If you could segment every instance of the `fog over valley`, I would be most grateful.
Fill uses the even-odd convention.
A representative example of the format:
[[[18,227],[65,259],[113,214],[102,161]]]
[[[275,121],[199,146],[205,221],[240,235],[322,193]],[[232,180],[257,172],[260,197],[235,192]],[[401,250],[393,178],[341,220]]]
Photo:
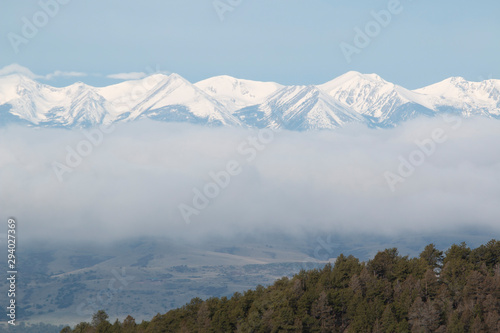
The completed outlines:
[[[395,129],[369,129],[359,124],[334,131],[300,132],[205,127],[147,121],[86,130],[36,129],[12,126],[0,129],[0,171],[2,214],[15,214],[23,240],[70,240],[107,242],[135,237],[151,236],[188,240],[201,240],[216,236],[230,238],[234,235],[280,233],[294,236],[323,231],[338,234],[361,231],[383,236],[422,231],[439,234],[462,228],[499,232],[500,166],[500,121],[477,118],[465,120],[451,117],[412,120]]]

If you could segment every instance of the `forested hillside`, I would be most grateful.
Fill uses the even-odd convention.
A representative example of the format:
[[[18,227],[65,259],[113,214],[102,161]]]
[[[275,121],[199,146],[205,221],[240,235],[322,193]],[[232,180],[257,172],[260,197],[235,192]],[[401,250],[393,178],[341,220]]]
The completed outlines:
[[[102,310],[95,314],[91,323],[80,323],[73,329],[67,327],[60,332],[458,332],[500,332],[500,241],[493,240],[475,249],[471,249],[464,243],[452,246],[444,253],[430,243],[416,259],[400,255],[395,247],[378,253],[372,260],[365,263],[352,256],[339,255],[334,266],[327,265],[321,270],[302,271],[291,279],[283,278],[266,288],[261,286],[243,293],[236,293],[230,298],[213,298],[203,301],[197,297],[181,308],[157,315],[149,322],[136,323],[130,316],[122,322],[117,321],[111,324],[106,313]]]

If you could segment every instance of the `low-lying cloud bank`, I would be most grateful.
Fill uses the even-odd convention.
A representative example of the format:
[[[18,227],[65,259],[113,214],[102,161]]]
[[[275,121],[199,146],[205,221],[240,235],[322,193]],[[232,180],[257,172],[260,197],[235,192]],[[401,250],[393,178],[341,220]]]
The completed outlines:
[[[5,220],[10,216],[17,217],[19,237],[28,239],[115,240],[138,236],[165,236],[191,240],[218,235],[230,236],[236,233],[256,233],[284,232],[296,235],[307,232],[358,232],[391,235],[412,231],[439,232],[464,227],[488,230],[500,231],[500,121],[485,119],[462,120],[450,117],[414,120],[390,131],[356,126],[334,131],[300,133],[200,127],[190,125],[143,122],[93,130],[89,132],[11,127],[0,129],[0,217]]]

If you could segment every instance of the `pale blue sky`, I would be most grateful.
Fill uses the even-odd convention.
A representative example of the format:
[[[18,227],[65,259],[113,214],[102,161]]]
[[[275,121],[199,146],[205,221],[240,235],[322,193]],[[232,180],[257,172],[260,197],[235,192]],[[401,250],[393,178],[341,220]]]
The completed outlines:
[[[343,42],[353,44],[356,26],[362,29],[372,20],[371,11],[386,9],[391,1],[306,0],[242,0],[220,20],[212,0],[158,0],[134,1],[126,0],[86,1],[68,0],[59,9],[37,33],[18,46],[17,55],[9,40],[9,32],[22,37],[23,17],[31,21],[42,9],[40,2],[31,0],[15,1],[1,0],[2,8],[0,15],[0,68],[13,63],[28,67],[37,74],[45,75],[58,70],[83,72],[89,76],[51,79],[48,83],[60,85],[80,80],[93,85],[103,85],[118,81],[106,78],[109,74],[148,71],[148,67],[178,73],[193,82],[212,76],[224,74],[247,79],[275,81],[284,84],[320,84],[350,70],[379,74],[385,79],[409,88],[417,88],[453,76],[461,76],[474,81],[489,78],[500,78],[500,2],[492,0],[478,2],[450,0],[435,1],[419,0],[400,0],[401,12],[393,15],[389,24],[373,37],[369,45],[353,55],[350,64],[346,60],[339,45]],[[219,0],[228,4],[232,0]],[[42,3],[56,0],[41,0]],[[37,18],[43,20],[43,14]]]

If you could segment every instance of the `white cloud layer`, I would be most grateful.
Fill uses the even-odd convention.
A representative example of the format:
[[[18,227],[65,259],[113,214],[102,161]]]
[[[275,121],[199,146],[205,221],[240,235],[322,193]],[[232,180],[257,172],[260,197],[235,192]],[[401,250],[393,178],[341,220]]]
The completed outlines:
[[[21,74],[33,79],[40,78],[41,76],[34,74],[32,71],[25,67],[15,63],[13,64],[7,65],[0,69],[0,76],[4,76],[12,74]]]
[[[123,80],[132,80],[141,79],[147,76],[147,74],[143,72],[132,72],[128,73],[120,73],[107,75],[107,78]]]
[[[39,75],[34,73],[27,68],[18,64],[12,64],[4,67],[0,69],[0,76],[4,76],[12,74],[21,74],[28,77],[32,79],[40,79],[51,80],[58,77],[83,77],[88,75],[82,72],[70,71],[63,71],[57,70],[52,73],[45,75]]]
[[[51,73],[45,75],[41,75],[33,73],[29,68],[22,66],[16,63],[0,68],[0,76],[4,76],[14,74],[20,74],[35,80],[51,80],[63,77],[85,77],[90,75],[84,72],[70,71],[65,71],[57,70]],[[133,72],[110,74],[105,76],[106,78],[120,80],[135,80],[144,78],[151,74],[156,73],[171,74],[171,72],[159,70],[158,65],[154,71],[151,68],[151,71],[147,73],[143,72]],[[103,76],[98,73],[94,73],[89,76]]]
[[[266,144],[257,139],[259,132],[239,129],[211,128],[174,124],[144,122],[122,125],[102,139],[72,172],[63,174],[64,182],[59,182],[52,165],[53,161],[66,164],[67,148],[84,150],[86,136],[82,133],[56,129],[33,129],[14,127],[0,129],[0,197],[2,220],[14,215],[19,221],[19,232],[22,237],[48,239],[60,237],[67,239],[120,239],[133,236],[166,236],[190,239],[238,233],[267,233],[277,231],[298,234],[306,232],[364,232],[387,235],[418,231],[441,233],[463,227],[471,227],[475,230],[494,230],[498,237],[500,210],[500,120],[474,119],[459,123],[447,122],[442,119],[415,120],[392,130],[375,130],[357,126],[341,130],[303,133],[289,132],[275,133],[273,141],[264,136]],[[227,186],[186,224],[179,210],[179,205],[193,206],[194,193],[213,181],[210,174],[224,171],[231,160],[238,161],[242,172],[231,177]],[[418,161],[417,156],[424,156],[422,163],[414,163],[412,175],[400,176],[401,159]],[[446,139],[432,148],[430,142],[435,129],[440,129]],[[393,193],[384,176],[388,171],[404,180],[394,185]],[[430,155],[413,153],[422,150],[415,141],[428,144]]]
[[[45,75],[43,78],[50,80],[57,77],[83,77],[87,76],[87,74],[82,72],[68,71],[63,71],[57,70],[52,73]]]

